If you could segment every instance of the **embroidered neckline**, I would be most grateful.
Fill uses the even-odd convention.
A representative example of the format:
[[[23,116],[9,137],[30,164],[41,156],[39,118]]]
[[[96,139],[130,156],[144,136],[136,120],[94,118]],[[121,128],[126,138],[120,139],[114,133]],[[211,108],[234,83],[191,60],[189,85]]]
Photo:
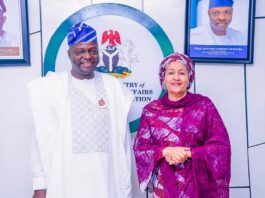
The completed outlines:
[[[107,106],[107,98],[105,92],[103,81],[101,75],[95,72],[94,78],[95,80],[94,84],[96,93],[96,99],[97,103],[96,105],[101,108],[106,108]],[[70,89],[74,88],[75,90],[80,92],[85,95],[82,91],[81,91],[73,84],[72,79],[72,78],[76,78],[70,74],[72,73],[68,73],[68,79],[69,87]],[[95,103],[91,101],[92,100],[86,97],[92,104],[96,104]]]

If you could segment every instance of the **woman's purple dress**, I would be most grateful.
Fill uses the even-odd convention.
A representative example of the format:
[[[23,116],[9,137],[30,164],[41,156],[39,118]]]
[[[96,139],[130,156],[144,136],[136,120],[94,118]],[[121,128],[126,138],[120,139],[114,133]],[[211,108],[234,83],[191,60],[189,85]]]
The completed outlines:
[[[229,137],[223,122],[216,108],[209,98],[198,94],[193,94],[188,92],[186,96],[180,100],[176,102],[169,101],[167,94],[161,98],[150,103],[143,109],[139,128],[135,139],[134,148],[138,177],[141,191],[147,190],[153,193],[153,197],[168,198],[229,198],[229,190],[231,158],[231,151]],[[192,158],[180,164],[174,165],[169,165],[162,155],[162,149],[170,146],[172,147],[177,146],[191,147]]]

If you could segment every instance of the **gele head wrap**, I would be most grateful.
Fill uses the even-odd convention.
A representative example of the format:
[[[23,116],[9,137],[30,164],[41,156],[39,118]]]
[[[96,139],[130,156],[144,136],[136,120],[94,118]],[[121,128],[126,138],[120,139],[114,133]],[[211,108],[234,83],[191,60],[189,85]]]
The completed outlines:
[[[195,76],[194,66],[192,61],[187,55],[178,53],[173,53],[164,58],[160,65],[159,71],[160,83],[163,89],[163,84],[165,76],[165,72],[168,64],[175,61],[178,61],[182,63],[186,66],[188,73],[189,78],[189,82],[188,89],[190,88],[194,80]]]

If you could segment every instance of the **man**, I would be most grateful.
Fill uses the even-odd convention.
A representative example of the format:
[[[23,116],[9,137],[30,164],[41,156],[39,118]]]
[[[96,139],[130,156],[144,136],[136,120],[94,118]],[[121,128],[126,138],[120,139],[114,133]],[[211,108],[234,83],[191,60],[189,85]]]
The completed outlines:
[[[191,29],[190,44],[201,45],[247,45],[246,40],[241,32],[235,30],[229,27],[228,27],[232,20],[233,10],[233,0],[210,0],[208,14],[210,22],[209,24],[200,26],[196,28]]]
[[[123,88],[117,79],[106,74],[101,74],[94,71],[99,60],[98,46],[96,32],[93,28],[83,23],[78,23],[70,29],[67,37],[69,46],[68,55],[72,64],[72,68],[70,73],[66,72],[56,73],[50,72],[46,77],[35,80],[29,84],[29,89],[32,108],[36,131],[33,139],[32,148],[33,185],[34,193],[33,198],[129,198],[131,193],[131,174],[130,135],[126,130],[127,125],[126,123],[127,115],[132,98],[131,93]]]
[[[3,27],[5,23],[7,18],[6,18],[5,14],[7,10],[5,4],[3,0],[0,0],[0,47],[18,47],[18,40],[17,36],[10,33],[4,30]]]

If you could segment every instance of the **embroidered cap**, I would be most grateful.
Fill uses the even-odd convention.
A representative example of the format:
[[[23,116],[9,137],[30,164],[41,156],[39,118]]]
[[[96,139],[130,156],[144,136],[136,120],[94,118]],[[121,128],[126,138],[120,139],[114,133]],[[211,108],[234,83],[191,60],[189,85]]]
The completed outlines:
[[[233,0],[210,0],[209,7],[209,9],[215,7],[232,7],[234,2]]]
[[[71,46],[78,43],[91,41],[92,42],[97,43],[97,39],[96,30],[84,23],[80,22],[81,23],[76,24],[69,29],[67,37],[68,41],[68,45]]]

